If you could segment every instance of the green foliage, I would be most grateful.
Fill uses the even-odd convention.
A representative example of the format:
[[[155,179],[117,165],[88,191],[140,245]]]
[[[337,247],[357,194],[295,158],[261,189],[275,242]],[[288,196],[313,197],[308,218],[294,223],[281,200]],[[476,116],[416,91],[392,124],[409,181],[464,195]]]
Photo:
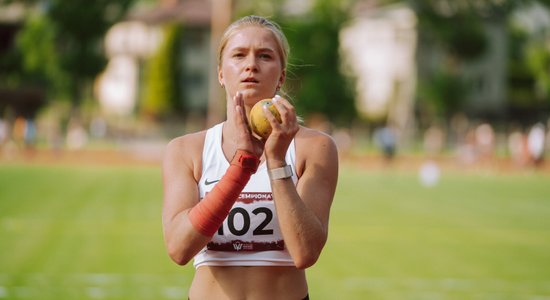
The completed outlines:
[[[307,16],[294,19],[286,19],[280,22],[289,40],[291,48],[290,62],[291,66],[288,72],[287,80],[292,96],[296,98],[295,106],[299,114],[306,118],[314,114],[321,114],[325,116],[331,121],[340,125],[349,125],[357,115],[352,90],[340,70],[339,52],[339,32],[347,16],[343,9],[327,1],[318,1],[313,11]]]
[[[508,62],[508,83],[508,95],[510,108],[517,111],[519,109],[523,110],[533,105],[533,101],[535,97],[534,93],[535,79],[531,71],[525,61],[525,54],[524,47],[528,42],[529,39],[526,33],[518,28],[512,28],[511,32],[509,36],[510,40],[509,47],[510,58]]]
[[[482,22],[471,17],[464,17],[444,22],[448,26],[438,27],[441,31],[440,34],[444,44],[455,57],[459,57],[465,60],[474,60],[482,56],[487,48],[487,41]]]
[[[85,91],[89,91],[93,80],[104,69],[106,62],[102,42],[107,30],[124,16],[133,0],[98,0],[94,1],[76,0],[52,0],[35,11],[37,15],[33,16],[26,21],[17,39],[18,50],[22,67],[27,76],[22,79],[22,84],[37,81],[43,82],[49,93],[53,93],[70,95],[73,105],[77,108],[85,96]],[[26,1],[26,4],[31,5],[37,1]]]
[[[145,83],[143,99],[140,106],[141,113],[147,116],[155,118],[166,116],[174,110],[178,108],[179,100],[178,85],[180,73],[178,69],[179,65],[181,26],[177,24],[169,24],[164,26],[163,32],[164,34],[164,39],[158,50],[147,63],[145,70],[144,81]]]
[[[124,16],[133,0],[119,0],[115,1],[107,0],[86,1],[82,0],[53,0],[48,2],[47,15],[56,28],[56,48],[61,57],[60,62],[61,67],[68,75],[68,85],[71,92],[73,102],[77,107],[82,100],[84,91],[95,77],[105,68],[106,62],[102,45],[103,38],[106,32],[113,24]]]
[[[529,69],[536,79],[535,86],[536,90],[536,94],[540,97],[548,98],[550,91],[550,74],[548,70],[550,69],[550,54],[546,45],[546,41],[537,40],[532,42],[527,45],[525,50],[526,60],[526,64]]]
[[[528,30],[522,27],[520,23],[514,22],[509,22],[509,45],[508,50],[510,54],[508,65],[508,102],[509,110],[513,113],[517,113],[517,120],[529,125],[538,114],[543,118],[544,111],[550,111],[550,80],[548,69],[550,66],[550,55],[548,52],[547,44],[549,28],[541,27],[536,30]]]
[[[22,79],[22,74],[21,61],[22,59],[21,54],[15,47],[7,45],[7,47],[3,48],[0,57],[0,87],[8,87],[12,88],[18,86]]]
[[[509,71],[509,75],[507,79],[508,83],[508,87],[507,91],[508,97],[508,104],[511,111],[516,111],[519,109],[525,110],[532,106],[535,98],[533,86],[535,85],[535,81],[532,75],[524,64],[514,61],[509,63],[508,67]]]
[[[51,86],[54,93],[59,91],[65,78],[59,64],[59,57],[55,47],[55,38],[56,34],[52,22],[47,18],[42,15],[36,15],[27,19],[22,30],[17,37],[16,44],[18,49],[22,54],[22,68],[24,73],[29,74],[26,77],[27,80],[40,81]]]
[[[424,0],[405,0],[421,15],[427,15],[428,18],[438,17],[447,18],[451,18],[463,16],[471,16],[475,18],[492,18],[492,19],[505,17],[513,11],[516,7],[536,0],[501,0],[497,1],[491,0],[476,0],[454,1]]]
[[[513,13],[519,8],[526,7],[535,2],[548,6],[550,1],[537,1],[533,0],[519,1],[510,0],[502,1],[446,1],[444,6],[441,1],[421,0],[408,0],[419,17],[419,32],[421,40],[430,42],[431,47],[435,46],[443,49],[443,63],[434,70],[429,70],[420,76],[419,96],[420,100],[419,104],[430,107],[438,113],[445,115],[460,108],[465,95],[469,92],[461,81],[460,70],[466,64],[481,58],[489,47],[487,37],[483,27],[488,23],[499,24],[504,27],[508,26],[508,42],[507,74],[508,78],[507,95],[507,105],[511,113],[517,109],[534,112],[543,108],[541,99],[550,99],[550,78],[548,71],[550,64],[550,56],[546,47],[548,35],[532,36],[513,26],[509,21]]]
[[[483,26],[483,21],[487,18],[482,17],[472,7],[468,6],[464,8],[458,7],[454,8],[455,11],[444,13],[437,9],[439,6],[430,1],[420,0],[413,0],[412,5],[419,17],[419,32],[423,35],[428,35],[441,46],[451,55],[462,60],[474,60],[482,56],[487,48],[487,40]],[[449,4],[450,8],[453,5]]]
[[[441,117],[448,120],[451,115],[463,109],[468,94],[468,90],[461,73],[462,68],[467,64],[480,59],[486,52],[489,47],[489,42],[485,27],[489,19],[498,22],[510,9],[508,3],[494,3],[490,1],[478,1],[477,5],[470,1],[457,2],[446,2],[444,6],[441,2],[426,0],[408,0],[418,17],[418,28],[419,40],[426,44],[425,48],[437,49],[441,56],[440,61],[436,64],[429,58],[425,58],[428,63],[420,66],[419,84],[417,94],[419,101],[417,105],[421,111],[430,112],[430,117],[435,118]]]
[[[433,113],[433,115],[441,116],[445,118],[451,116],[462,109],[462,99],[464,98],[466,90],[463,81],[460,76],[444,70],[440,70],[431,76],[420,81],[417,94],[420,102],[427,109]]]

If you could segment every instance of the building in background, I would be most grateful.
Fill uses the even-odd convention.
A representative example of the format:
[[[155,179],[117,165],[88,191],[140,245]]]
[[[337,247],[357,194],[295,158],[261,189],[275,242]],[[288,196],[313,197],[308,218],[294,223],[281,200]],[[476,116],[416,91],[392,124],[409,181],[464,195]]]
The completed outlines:
[[[98,79],[96,87],[96,94],[100,101],[102,108],[109,113],[121,115],[128,115],[134,113],[139,100],[140,85],[143,84],[141,74],[143,67],[143,62],[150,57],[162,42],[163,36],[161,28],[164,24],[177,23],[184,27],[180,39],[180,65],[176,67],[181,71],[180,82],[176,83],[181,97],[180,101],[185,101],[188,109],[193,113],[206,114],[208,99],[208,82],[210,74],[210,23],[211,7],[209,1],[193,0],[176,1],[170,0],[163,0],[155,7],[137,8],[130,13],[126,20],[112,27],[107,34],[105,40],[106,49],[109,59],[109,64],[106,70]]]
[[[109,60],[106,69],[98,78],[96,84],[96,94],[103,112],[107,114],[112,114],[124,116],[131,115],[134,111],[138,98],[138,94],[140,82],[140,74],[141,62],[151,56],[160,44],[162,38],[161,31],[155,26],[151,26],[143,22],[137,21],[125,21],[117,24],[108,31],[105,40],[105,50]]]
[[[399,132],[407,134],[408,129],[414,128],[414,105],[416,81],[416,60],[415,56],[417,43],[416,17],[413,11],[404,4],[398,4],[382,7],[374,7],[367,4],[358,6],[348,26],[342,29],[340,39],[345,71],[356,80],[356,102],[358,110],[364,117],[373,120],[384,120],[396,127]]]

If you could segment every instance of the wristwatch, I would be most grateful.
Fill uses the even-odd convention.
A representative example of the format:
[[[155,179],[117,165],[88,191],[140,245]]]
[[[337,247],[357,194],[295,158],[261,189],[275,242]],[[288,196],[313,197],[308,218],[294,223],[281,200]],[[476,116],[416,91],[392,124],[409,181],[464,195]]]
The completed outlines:
[[[290,178],[293,174],[292,167],[289,165],[285,165],[284,167],[268,170],[268,173],[271,180],[283,179]]]

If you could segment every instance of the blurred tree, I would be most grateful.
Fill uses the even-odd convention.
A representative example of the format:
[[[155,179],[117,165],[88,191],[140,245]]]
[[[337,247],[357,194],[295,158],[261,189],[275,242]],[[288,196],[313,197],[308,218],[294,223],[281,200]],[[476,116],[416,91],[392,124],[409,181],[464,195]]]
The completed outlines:
[[[18,30],[18,25],[3,26],[2,35],[0,57],[0,86],[7,87],[12,87],[21,81],[22,71],[21,64],[22,66],[22,60],[21,53],[17,51],[14,46],[15,42],[14,40]]]
[[[509,84],[507,93],[509,97],[511,108],[516,111],[521,110],[526,110],[532,104],[533,98],[533,87],[535,84],[535,79],[524,61],[524,55],[523,46],[528,42],[528,36],[522,31],[517,29],[513,29],[510,34],[511,40],[509,47],[510,58],[508,62],[508,66],[509,74],[508,78]]]
[[[54,93],[62,90],[62,83],[65,82],[59,61],[59,57],[55,48],[55,30],[53,25],[48,18],[42,15],[35,15],[28,18],[25,22],[22,30],[18,35],[16,41],[17,48],[20,49],[22,61],[22,70],[25,84],[35,84],[39,83],[45,88],[50,86],[50,92]]]
[[[53,33],[45,18],[30,18],[24,21],[22,20],[10,23],[2,23],[0,27],[1,44],[0,51],[0,118],[12,119],[17,117],[34,118],[39,109],[46,103],[46,91],[50,84],[47,74],[55,75],[55,67],[39,64],[44,60],[50,60],[55,55],[51,47]],[[34,52],[37,56],[27,57],[18,49],[25,44],[30,44],[29,46],[39,50]],[[28,32],[24,32],[20,29],[28,25]]]
[[[424,41],[443,50],[446,63],[420,77],[420,85],[418,94],[421,105],[428,106],[437,114],[446,119],[455,112],[462,110],[468,89],[465,81],[460,75],[462,66],[483,56],[489,45],[486,34],[483,27],[485,23],[496,23],[508,29],[509,50],[507,74],[508,94],[507,104],[510,105],[509,112],[518,108],[529,110],[537,109],[541,107],[536,101],[543,98],[548,100],[550,95],[550,77],[547,72],[550,65],[550,54],[547,49],[547,34],[537,37],[529,36],[516,28],[511,28],[510,19],[519,8],[524,8],[534,3],[550,6],[550,0],[531,0],[517,1],[513,0],[493,1],[489,0],[467,1],[432,0],[408,0],[409,4],[415,9],[419,19],[419,28],[420,38]]]
[[[146,64],[144,78],[144,93],[139,110],[143,114],[152,118],[158,118],[167,116],[170,112],[181,111],[185,111],[183,104],[177,99],[180,99],[178,85],[180,73],[178,72],[180,52],[181,26],[177,24],[169,24],[164,26],[164,40],[157,51],[153,56]]]
[[[450,72],[445,69],[441,69],[430,76],[428,80],[420,80],[418,87],[418,94],[422,96],[420,97],[421,105],[428,106],[429,114],[441,116],[448,119],[455,113],[461,110],[461,105],[465,92],[465,85],[459,75],[453,72]],[[422,102],[428,101],[430,103],[422,103]]]
[[[353,91],[350,84],[340,71],[339,50],[339,32],[343,24],[348,18],[349,7],[340,1],[324,0],[317,0],[310,11],[306,15],[293,18],[280,18],[279,22],[285,31],[291,45],[290,68],[287,73],[287,84],[292,95],[297,99],[295,105],[299,114],[306,118],[314,115],[321,114],[336,125],[350,125],[357,116]]]
[[[550,32],[548,24],[533,22],[529,19],[530,26],[526,26],[517,21],[520,21],[522,13],[524,18],[534,11],[546,13],[547,16],[550,15],[550,1],[541,1],[537,3],[545,6],[536,5],[524,7],[521,13],[514,15],[517,17],[510,22],[510,41],[509,46],[510,58],[508,62],[509,76],[508,80],[509,85],[508,90],[510,111],[510,115],[517,121],[526,125],[530,125],[536,119],[543,121],[547,118],[550,113],[550,53],[548,50],[548,44]]]
[[[410,4],[417,14],[418,18],[419,39],[422,41],[421,45],[427,44],[431,47],[436,47],[442,50],[444,63],[438,64],[435,70],[420,69],[424,74],[419,75],[419,86],[418,90],[419,104],[432,113],[432,117],[439,116],[445,119],[449,119],[455,113],[461,110],[467,93],[466,84],[460,74],[462,65],[466,62],[475,60],[483,55],[487,47],[487,39],[484,31],[480,8],[450,1],[410,0]]]
[[[75,0],[60,0],[36,1],[28,0],[24,3],[37,5],[36,14],[28,19],[18,37],[18,45],[20,49],[25,69],[44,78],[49,84],[48,89],[58,88],[55,92],[70,98],[73,108],[73,112],[77,112],[85,96],[86,91],[91,91],[91,85],[96,76],[105,68],[106,60],[102,45],[103,38],[107,30],[116,22],[124,17],[133,0],[97,0],[93,1]]]
[[[535,83],[535,93],[538,97],[536,98],[548,98],[550,90],[550,75],[549,71],[550,65],[550,56],[548,52],[548,48],[546,46],[547,41],[539,40],[529,42],[525,48],[526,64],[528,68],[533,74],[536,80]]]

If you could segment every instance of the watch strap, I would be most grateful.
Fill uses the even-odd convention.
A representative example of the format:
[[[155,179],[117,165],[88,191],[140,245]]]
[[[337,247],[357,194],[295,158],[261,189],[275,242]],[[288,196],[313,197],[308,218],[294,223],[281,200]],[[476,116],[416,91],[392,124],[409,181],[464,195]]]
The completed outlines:
[[[268,173],[271,180],[283,179],[290,178],[293,174],[292,167],[289,165],[285,165],[284,167],[268,170]]]

